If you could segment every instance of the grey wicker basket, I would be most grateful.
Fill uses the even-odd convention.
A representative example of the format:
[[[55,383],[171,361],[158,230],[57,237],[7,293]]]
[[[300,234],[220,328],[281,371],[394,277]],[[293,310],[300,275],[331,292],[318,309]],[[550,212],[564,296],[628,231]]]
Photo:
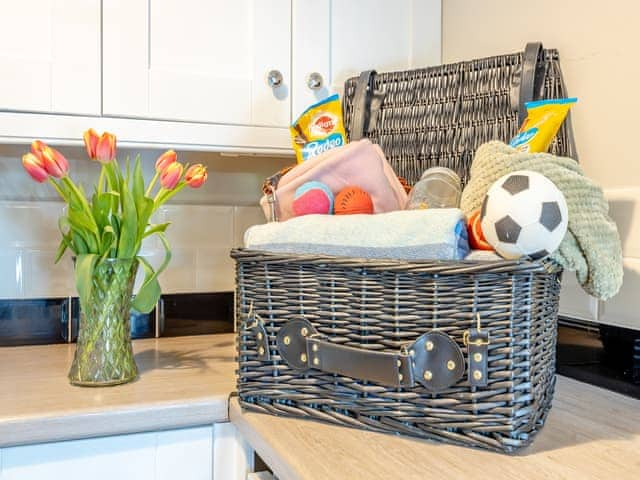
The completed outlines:
[[[414,262],[281,254],[237,249],[231,252],[236,262],[236,318],[238,330],[238,394],[242,407],[267,413],[321,420],[342,425],[429,438],[458,444],[509,452],[529,444],[548,414],[554,389],[556,334],[561,268],[541,261],[451,262]],[[417,179],[424,168],[437,164],[455,168],[464,179],[476,145],[492,138],[508,139],[517,129],[518,106],[530,98],[566,96],[560,74],[557,52],[529,44],[524,54],[515,54],[412,71],[374,75],[369,72],[346,82],[344,102],[345,120],[352,139],[365,134],[381,144],[393,166],[412,182]],[[552,149],[559,154],[575,154],[569,125],[561,132]],[[525,85],[532,87],[527,95],[518,94]]]

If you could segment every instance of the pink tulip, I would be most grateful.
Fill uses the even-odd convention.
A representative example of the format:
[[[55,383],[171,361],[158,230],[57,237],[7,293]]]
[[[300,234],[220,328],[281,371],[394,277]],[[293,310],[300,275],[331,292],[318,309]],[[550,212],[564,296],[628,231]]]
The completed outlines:
[[[69,170],[69,164],[65,157],[58,151],[50,147],[46,146],[42,151],[42,155],[41,159],[45,169],[48,173],[50,175],[57,178],[61,178],[67,175]]]
[[[168,165],[161,173],[160,178],[161,186],[165,189],[170,190],[174,189],[180,180],[182,176],[184,168],[183,165],[178,162],[173,162]]]
[[[156,162],[155,167],[157,172],[162,172],[171,164],[177,161],[177,153],[173,150],[168,150],[159,156]]]
[[[100,137],[94,129],[91,128],[84,132],[83,137],[87,153],[90,159],[96,159],[96,151],[98,143]]]
[[[206,182],[207,178],[207,168],[201,164],[197,164],[190,167],[187,171],[185,175],[185,181],[189,187],[194,188],[199,188]]]
[[[100,137],[96,145],[95,153],[95,157],[99,162],[104,163],[108,163],[112,161],[116,156],[116,137],[112,133],[104,132]]]
[[[23,155],[22,160],[23,165],[28,174],[36,181],[39,183],[42,183],[48,179],[49,175],[44,167],[42,162],[35,154],[31,153],[27,153]]]

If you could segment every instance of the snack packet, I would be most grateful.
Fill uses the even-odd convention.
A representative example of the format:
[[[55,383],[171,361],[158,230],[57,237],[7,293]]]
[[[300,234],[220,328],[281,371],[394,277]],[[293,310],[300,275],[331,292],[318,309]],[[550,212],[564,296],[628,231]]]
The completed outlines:
[[[552,99],[529,102],[525,103],[527,109],[528,115],[519,130],[518,134],[510,141],[509,145],[523,152],[546,152],[563,122],[570,108],[577,102],[577,98],[566,98],[562,99]]]
[[[311,106],[304,111],[290,128],[294,150],[296,154],[297,162],[301,163],[326,151],[344,145],[346,141],[346,135],[343,122],[342,110],[338,94],[335,94]]]

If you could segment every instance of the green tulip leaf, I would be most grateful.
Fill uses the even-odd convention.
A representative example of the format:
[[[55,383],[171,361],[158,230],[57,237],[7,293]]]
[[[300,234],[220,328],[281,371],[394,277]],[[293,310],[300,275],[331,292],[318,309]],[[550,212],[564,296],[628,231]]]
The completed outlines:
[[[126,183],[121,183],[120,197],[122,210],[121,217],[120,233],[118,247],[118,258],[134,258],[137,252],[136,246],[137,232],[137,216],[135,204],[133,197]]]
[[[165,250],[165,257],[163,262],[155,272],[153,268],[145,259],[140,256],[136,257],[143,268],[145,272],[145,277],[143,283],[133,301],[133,308],[142,313],[147,313],[151,311],[157,303],[161,294],[161,289],[158,281],[158,277],[167,266],[171,258],[171,252],[169,244],[164,233],[158,231],[158,235]]]
[[[171,223],[172,222],[168,222],[160,224],[150,225],[149,224],[149,228],[144,232],[144,234],[143,238],[145,238],[156,233],[164,233],[168,227]]]
[[[76,259],[75,266],[76,286],[81,303],[81,308],[86,309],[87,305],[82,305],[90,298],[93,282],[92,283],[93,272],[98,259],[98,256],[94,254],[79,254]]]

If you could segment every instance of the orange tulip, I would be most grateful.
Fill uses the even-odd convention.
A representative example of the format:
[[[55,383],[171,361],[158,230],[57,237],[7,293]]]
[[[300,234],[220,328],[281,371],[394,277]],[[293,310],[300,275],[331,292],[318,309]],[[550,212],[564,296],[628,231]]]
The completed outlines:
[[[22,158],[22,162],[24,167],[27,172],[33,179],[39,183],[46,181],[49,176],[41,160],[35,154],[31,153],[26,153]]]
[[[159,156],[156,162],[155,167],[157,172],[162,172],[171,164],[177,161],[177,153],[173,150],[168,150]]]
[[[50,147],[46,146],[42,151],[42,157],[40,158],[48,174],[57,178],[61,178],[67,175],[69,168],[68,160],[58,151]]]
[[[96,151],[98,143],[100,137],[94,129],[91,128],[84,132],[83,137],[87,153],[90,159],[96,159]]]
[[[174,189],[180,180],[182,176],[184,168],[183,165],[178,162],[173,162],[166,167],[162,172],[160,178],[161,186],[165,189],[170,190]]]
[[[99,162],[104,163],[109,163],[115,158],[116,154],[116,137],[112,133],[104,132],[100,137],[96,145],[95,153],[95,157]]]
[[[31,145],[31,152],[35,155],[42,161],[42,158],[44,149],[48,148],[48,146],[43,142],[39,140],[34,140]]]
[[[199,188],[206,182],[207,178],[207,168],[201,164],[197,164],[190,167],[187,171],[185,175],[185,181],[189,187],[194,188]]]

